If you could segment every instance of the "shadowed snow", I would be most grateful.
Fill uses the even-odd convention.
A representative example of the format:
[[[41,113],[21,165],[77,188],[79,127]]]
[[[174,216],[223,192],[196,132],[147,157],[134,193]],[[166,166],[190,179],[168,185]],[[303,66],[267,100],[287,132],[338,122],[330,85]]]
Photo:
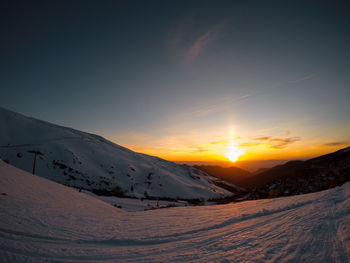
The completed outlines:
[[[234,204],[199,207],[181,207],[139,212],[125,212],[81,192],[30,174],[6,164],[0,161],[0,199],[1,205],[0,228],[0,259],[4,262],[164,262],[349,262],[350,255],[350,184],[317,193],[283,198],[243,202]]]

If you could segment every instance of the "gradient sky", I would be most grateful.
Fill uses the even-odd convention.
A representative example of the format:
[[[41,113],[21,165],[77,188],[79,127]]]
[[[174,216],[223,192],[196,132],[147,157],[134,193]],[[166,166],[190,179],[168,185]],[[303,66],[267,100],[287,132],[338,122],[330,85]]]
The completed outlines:
[[[1,90],[0,105],[23,114],[89,132],[97,133],[123,146],[171,160],[206,161],[226,160],[227,147],[233,143],[244,153],[240,160],[292,158],[307,157],[329,152],[350,145],[350,6],[348,1],[126,1],[51,1],[3,1],[0,10],[0,84]]]

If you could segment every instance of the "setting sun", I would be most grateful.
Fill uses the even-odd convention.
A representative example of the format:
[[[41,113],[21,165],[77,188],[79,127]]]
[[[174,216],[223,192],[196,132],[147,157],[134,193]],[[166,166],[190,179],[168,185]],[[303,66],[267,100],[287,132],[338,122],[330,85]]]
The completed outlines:
[[[228,152],[227,150],[226,157],[232,162],[233,162],[237,161],[239,157],[243,154],[243,151],[238,148],[232,140],[228,147]]]

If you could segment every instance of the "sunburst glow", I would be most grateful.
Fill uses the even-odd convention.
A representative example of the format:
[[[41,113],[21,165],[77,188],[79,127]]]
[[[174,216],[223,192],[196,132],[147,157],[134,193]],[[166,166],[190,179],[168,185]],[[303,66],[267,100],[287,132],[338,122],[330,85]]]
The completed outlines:
[[[228,152],[227,150],[226,157],[232,162],[234,162],[238,160],[241,155],[243,155],[243,151],[237,147],[235,143],[232,141],[231,141],[228,147]]]

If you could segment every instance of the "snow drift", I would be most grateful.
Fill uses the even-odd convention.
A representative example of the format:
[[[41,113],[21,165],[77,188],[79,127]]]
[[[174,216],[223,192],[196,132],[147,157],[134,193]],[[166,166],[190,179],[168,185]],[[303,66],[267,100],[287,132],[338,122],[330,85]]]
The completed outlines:
[[[30,174],[0,161],[0,254],[1,262],[350,262],[350,183],[328,190],[316,193],[275,199],[250,201],[233,204],[196,207],[182,207],[139,212],[125,212],[79,192],[75,189],[69,188]]]
[[[1,125],[0,140],[0,158],[9,160],[12,165],[27,171],[32,172],[34,154],[27,151],[37,151],[43,154],[37,157],[36,168],[36,174],[54,181],[70,186],[92,190],[98,190],[102,193],[107,193],[122,196],[139,197],[153,197],[181,199],[200,199],[219,198],[233,194],[217,185],[229,185],[230,191],[239,191],[240,188],[220,180],[190,166],[180,165],[155,157],[135,152],[111,142],[99,136],[56,125],[50,123],[27,117],[17,113],[9,111],[0,107],[0,121]]]

